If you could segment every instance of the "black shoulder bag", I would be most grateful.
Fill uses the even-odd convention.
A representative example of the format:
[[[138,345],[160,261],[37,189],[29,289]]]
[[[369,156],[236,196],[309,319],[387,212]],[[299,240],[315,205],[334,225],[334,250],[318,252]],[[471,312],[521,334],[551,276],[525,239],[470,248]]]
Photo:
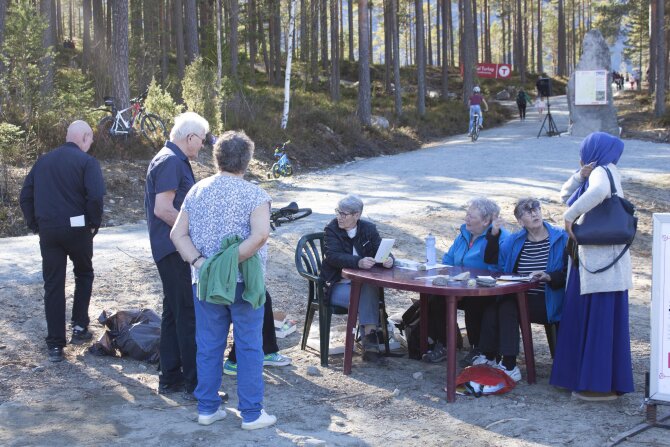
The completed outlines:
[[[606,199],[585,214],[581,224],[573,224],[572,230],[579,245],[626,245],[610,265],[594,271],[589,270],[582,264],[587,271],[594,274],[604,272],[616,264],[630,247],[636,234],[638,220],[635,215],[635,207],[630,201],[618,196],[611,173],[607,167],[603,167],[608,175],[611,189],[611,197]]]

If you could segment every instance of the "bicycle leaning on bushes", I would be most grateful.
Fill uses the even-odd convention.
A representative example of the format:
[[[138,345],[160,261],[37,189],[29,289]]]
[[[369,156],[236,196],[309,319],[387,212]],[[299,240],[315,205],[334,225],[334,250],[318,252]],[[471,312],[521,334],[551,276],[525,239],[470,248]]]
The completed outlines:
[[[139,130],[139,135],[145,137],[153,145],[157,144],[162,144],[167,135],[167,131],[165,125],[160,117],[154,114],[145,112],[144,103],[148,94],[148,89],[139,96],[130,100],[130,107],[119,111],[115,105],[115,98],[108,96],[104,97],[105,108],[95,109],[110,113],[110,116],[106,116],[99,121],[98,126],[98,139],[104,141],[108,141],[114,138],[134,136]]]

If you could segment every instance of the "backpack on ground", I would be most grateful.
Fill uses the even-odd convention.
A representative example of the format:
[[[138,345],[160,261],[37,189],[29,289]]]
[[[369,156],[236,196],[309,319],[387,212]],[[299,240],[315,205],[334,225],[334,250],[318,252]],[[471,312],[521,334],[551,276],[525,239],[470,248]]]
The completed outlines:
[[[409,359],[421,360],[422,356],[420,349],[420,301],[415,301],[403,314],[400,322],[395,325],[401,331],[406,341]],[[436,333],[444,330],[446,324],[445,311],[445,299],[439,298],[429,303],[429,321],[427,321],[429,338],[442,339]],[[457,341],[457,349],[462,349],[463,345],[463,340],[457,325],[456,329]]]

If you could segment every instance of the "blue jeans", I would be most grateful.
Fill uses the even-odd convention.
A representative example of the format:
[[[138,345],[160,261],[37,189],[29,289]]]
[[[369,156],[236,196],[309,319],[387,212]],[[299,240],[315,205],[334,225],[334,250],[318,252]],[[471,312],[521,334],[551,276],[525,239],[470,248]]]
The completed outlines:
[[[479,115],[479,124],[483,126],[483,114],[482,114],[480,105],[471,105],[470,108],[469,130],[469,133],[472,133],[473,129],[473,125],[474,119],[475,114]]]
[[[262,375],[263,369],[262,331],[264,306],[254,310],[250,304],[242,299],[244,284],[238,282],[235,301],[232,305],[221,305],[200,301],[197,297],[196,285],[192,286],[196,321],[196,336],[197,352],[196,356],[198,383],[194,393],[198,401],[198,412],[202,415],[209,415],[216,412],[221,403],[218,393],[222,380],[222,371],[223,357],[230,325],[232,321],[237,356],[238,372],[237,378],[238,408],[244,422],[251,422],[259,418],[263,405],[264,384]]]
[[[362,284],[359,302],[358,316],[360,325],[379,325],[379,287],[368,284]],[[347,310],[349,306],[351,283],[336,283],[332,285],[331,296],[331,304],[347,308]]]

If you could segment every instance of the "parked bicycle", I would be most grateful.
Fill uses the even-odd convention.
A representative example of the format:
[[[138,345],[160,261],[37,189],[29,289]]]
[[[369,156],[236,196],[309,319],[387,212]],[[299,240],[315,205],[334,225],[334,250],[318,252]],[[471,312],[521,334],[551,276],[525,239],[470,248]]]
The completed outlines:
[[[279,178],[281,176],[291,176],[293,172],[291,163],[288,157],[287,152],[286,146],[291,142],[288,140],[280,145],[276,145],[274,149],[274,157],[279,159],[274,163],[271,169],[272,176],[275,178]],[[268,172],[268,179],[270,175]]]
[[[299,208],[296,202],[292,202],[288,205],[279,209],[272,209],[271,214],[271,227],[273,231],[284,223],[289,223],[302,218],[309,216],[312,212],[311,208]]]
[[[473,121],[473,127],[471,132],[470,133],[471,141],[474,142],[478,139],[480,132],[481,127],[480,124],[480,118],[479,114],[474,114]]]
[[[130,107],[122,110],[117,109],[115,103],[115,98],[108,96],[104,97],[104,103],[107,108],[100,108],[98,109],[112,114],[101,119],[98,124],[98,139],[104,141],[119,137],[126,137],[133,136],[139,132],[139,134],[149,140],[153,146],[157,143],[162,144],[167,136],[167,131],[165,125],[160,117],[154,114],[145,112],[144,103],[148,94],[148,89],[139,96],[130,100]]]

